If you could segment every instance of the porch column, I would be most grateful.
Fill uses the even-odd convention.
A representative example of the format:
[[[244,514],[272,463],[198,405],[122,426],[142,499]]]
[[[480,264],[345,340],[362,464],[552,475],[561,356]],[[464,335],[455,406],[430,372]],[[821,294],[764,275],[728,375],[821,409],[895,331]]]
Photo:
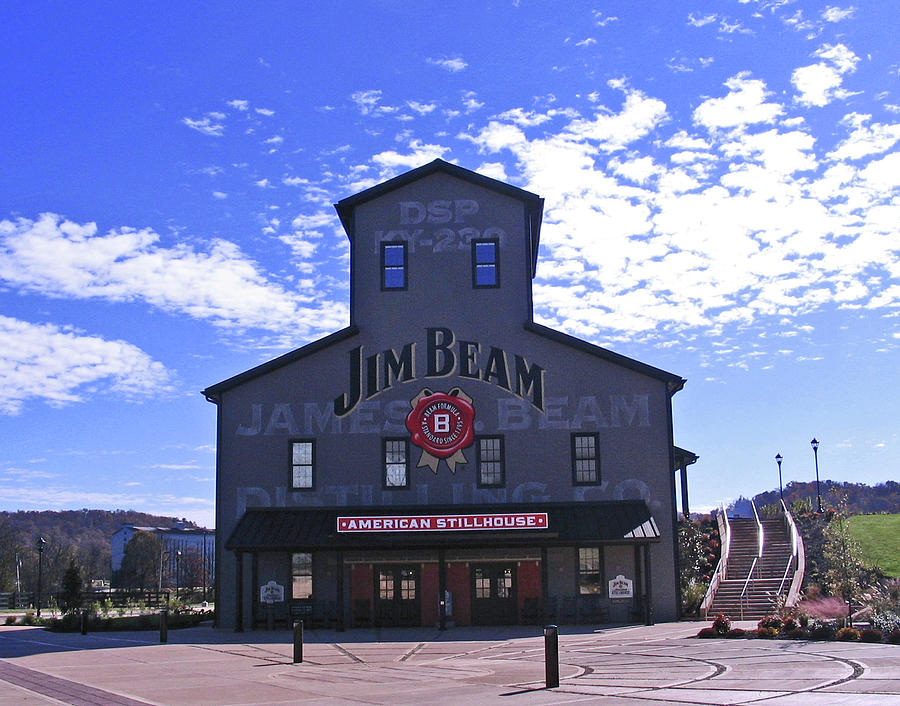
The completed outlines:
[[[344,583],[344,556],[342,550],[337,553],[337,597],[336,606],[337,614],[336,618],[337,622],[336,631],[343,632],[345,628],[345,606]]]
[[[447,587],[447,571],[445,557],[445,550],[441,547],[438,554],[439,588],[438,586],[439,624],[439,629],[442,631],[446,630],[446,604],[445,600]]]
[[[546,546],[541,547],[541,592],[540,615],[539,619],[543,622],[548,619],[547,612],[547,606],[549,606],[549,578],[548,551]]]
[[[650,546],[649,544],[643,544],[644,560],[644,607],[645,625],[654,625],[653,614],[652,589]]]
[[[688,499],[688,487],[687,464],[683,462],[680,468],[680,480],[681,490],[682,510],[685,520],[689,520],[690,517]]]
[[[243,621],[243,553],[236,551],[236,570],[235,575],[236,579],[235,590],[235,622],[235,632],[244,632]]]

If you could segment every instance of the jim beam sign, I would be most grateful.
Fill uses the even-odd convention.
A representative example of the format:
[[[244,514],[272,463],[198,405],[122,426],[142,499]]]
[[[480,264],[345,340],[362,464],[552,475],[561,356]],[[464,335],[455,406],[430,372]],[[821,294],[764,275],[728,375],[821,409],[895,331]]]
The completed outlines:
[[[608,594],[611,599],[629,599],[633,597],[633,580],[626,578],[624,575],[620,574],[608,582]]]

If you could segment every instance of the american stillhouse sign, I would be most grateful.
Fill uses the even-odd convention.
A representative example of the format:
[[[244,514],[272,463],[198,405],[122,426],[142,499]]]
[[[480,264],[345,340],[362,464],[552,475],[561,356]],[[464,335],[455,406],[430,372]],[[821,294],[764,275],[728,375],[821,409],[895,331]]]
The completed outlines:
[[[350,246],[350,321],[346,328],[204,390],[217,407],[217,614],[220,625],[240,630],[263,624],[270,614],[255,590],[269,580],[285,586],[285,601],[275,604],[276,620],[302,614],[311,626],[463,625],[675,619],[678,613],[672,399],[685,383],[680,377],[539,324],[533,321],[532,281],[537,271],[543,202],[540,196],[438,160],[336,203]],[[621,575],[633,581],[633,596],[625,598],[610,581]]]
[[[545,529],[549,526],[547,513],[505,513],[457,515],[381,516],[337,517],[337,532],[435,531],[468,531],[514,529]]]

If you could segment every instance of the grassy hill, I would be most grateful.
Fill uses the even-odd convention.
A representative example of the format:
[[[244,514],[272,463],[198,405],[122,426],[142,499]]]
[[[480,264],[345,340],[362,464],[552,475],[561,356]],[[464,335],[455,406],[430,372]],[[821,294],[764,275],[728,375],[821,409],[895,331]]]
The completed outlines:
[[[865,557],[884,571],[886,575],[893,577],[900,577],[900,514],[888,515],[856,515],[849,518],[850,534],[861,544]]]

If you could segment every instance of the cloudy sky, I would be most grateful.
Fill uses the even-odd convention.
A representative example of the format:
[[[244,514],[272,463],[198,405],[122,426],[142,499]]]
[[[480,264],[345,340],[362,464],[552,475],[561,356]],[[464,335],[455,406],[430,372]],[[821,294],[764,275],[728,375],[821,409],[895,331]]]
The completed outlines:
[[[900,51],[897,47],[898,8],[893,0],[834,5],[803,0],[595,0],[370,1],[220,3],[4,2],[0,17],[0,509],[131,508],[213,523],[215,411],[199,390],[348,324],[348,246],[332,203],[438,157],[540,194],[546,201],[535,296],[536,320],[688,379],[674,401],[676,443],[701,456],[691,471],[691,500],[695,508],[777,487],[776,452],[784,455],[784,481],[816,478],[810,439],[818,437],[821,478],[875,483],[900,476],[900,318]]]

